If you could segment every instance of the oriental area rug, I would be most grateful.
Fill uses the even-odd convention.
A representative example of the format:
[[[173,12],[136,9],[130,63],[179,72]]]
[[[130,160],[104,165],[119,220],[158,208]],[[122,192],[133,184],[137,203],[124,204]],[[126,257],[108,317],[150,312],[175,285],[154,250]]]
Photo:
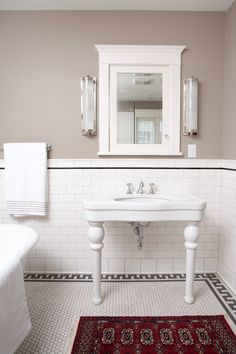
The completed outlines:
[[[223,315],[215,316],[184,316],[162,317],[81,317],[79,322],[72,349],[70,354],[149,354],[153,353],[164,354],[197,354],[217,354],[236,354],[236,339],[235,335],[226,321]]]

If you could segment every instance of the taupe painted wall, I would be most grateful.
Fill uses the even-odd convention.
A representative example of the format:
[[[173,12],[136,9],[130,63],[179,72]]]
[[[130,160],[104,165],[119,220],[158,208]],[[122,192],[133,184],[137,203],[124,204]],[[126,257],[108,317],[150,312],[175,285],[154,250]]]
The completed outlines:
[[[225,78],[224,88],[224,104],[222,124],[223,124],[222,129],[223,133],[222,140],[222,157],[226,159],[236,159],[236,1],[228,11],[226,15],[225,44],[225,70],[224,74]]]
[[[183,54],[183,78],[193,75],[198,77],[200,81],[199,114],[200,122],[199,126],[200,134],[195,140],[181,136],[182,149],[186,158],[187,143],[197,142],[197,158],[219,158],[221,154],[221,119],[222,115],[224,38],[225,13],[203,12],[196,13],[172,12],[120,12],[55,12],[0,12],[0,143],[23,141],[45,141],[52,144],[51,158],[95,158],[98,150],[98,137],[90,139],[80,135],[80,78],[87,74],[98,77],[98,57],[93,44],[139,44],[186,45],[187,49]]]

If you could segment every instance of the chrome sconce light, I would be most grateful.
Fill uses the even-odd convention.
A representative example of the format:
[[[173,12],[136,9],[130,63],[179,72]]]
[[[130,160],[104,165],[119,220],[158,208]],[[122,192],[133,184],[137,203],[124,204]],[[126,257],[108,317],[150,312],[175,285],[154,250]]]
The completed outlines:
[[[189,136],[197,135],[198,131],[198,126],[197,128],[198,120],[198,79],[194,77],[191,77],[184,80],[183,107],[183,120],[184,118],[183,127],[183,134],[186,135],[191,135]]]
[[[88,136],[95,135],[96,135],[96,79],[89,76],[86,76],[81,79],[81,103],[82,135]]]

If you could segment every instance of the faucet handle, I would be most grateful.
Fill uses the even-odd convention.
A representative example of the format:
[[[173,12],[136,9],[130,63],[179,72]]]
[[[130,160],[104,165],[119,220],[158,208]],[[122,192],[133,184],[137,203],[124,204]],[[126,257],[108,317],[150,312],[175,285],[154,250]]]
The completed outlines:
[[[150,189],[149,194],[155,194],[155,184],[153,183],[148,184],[150,185]]]
[[[127,189],[126,194],[132,194],[132,183],[130,182],[126,184],[128,188]]]

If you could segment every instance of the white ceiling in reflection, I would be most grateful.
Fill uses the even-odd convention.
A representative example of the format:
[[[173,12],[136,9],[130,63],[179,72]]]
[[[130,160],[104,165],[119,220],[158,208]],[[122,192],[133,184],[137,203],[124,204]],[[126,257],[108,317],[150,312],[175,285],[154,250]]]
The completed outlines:
[[[162,101],[162,74],[158,73],[117,73],[117,97],[118,101]]]

